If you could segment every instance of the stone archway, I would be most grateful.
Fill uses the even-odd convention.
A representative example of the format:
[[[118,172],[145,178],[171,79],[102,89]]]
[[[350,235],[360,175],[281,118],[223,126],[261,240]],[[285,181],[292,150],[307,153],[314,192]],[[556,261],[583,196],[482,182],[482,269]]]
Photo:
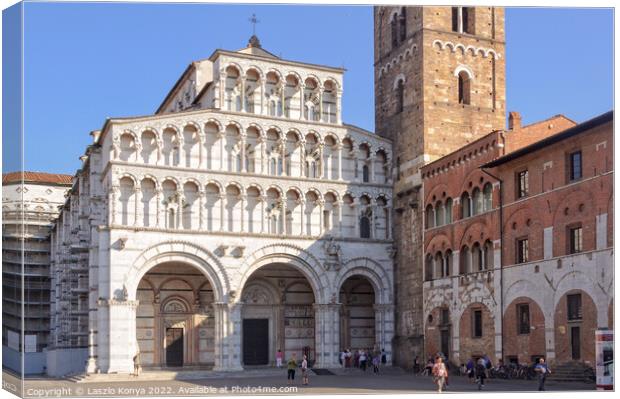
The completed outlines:
[[[140,280],[136,294],[138,302],[136,313],[136,339],[141,355],[141,364],[145,367],[213,367],[215,362],[215,318],[213,309],[214,295],[212,286],[206,277],[196,268],[187,264],[172,262],[164,262],[150,269]]]
[[[342,305],[340,316],[340,345],[342,349],[347,348],[351,350],[360,349],[374,351],[381,350],[377,346],[375,330],[375,291],[370,281],[364,276],[355,275],[346,279],[340,287],[339,297],[339,301]]]
[[[559,363],[574,361],[589,362],[594,365],[595,357],[595,332],[598,326],[597,322],[598,312],[596,305],[592,297],[585,291],[578,289],[566,291],[557,302],[554,315],[555,361]]]
[[[255,269],[247,278],[241,292],[241,317],[242,333],[241,358],[244,366],[274,364],[277,349],[283,350],[285,359],[290,358],[294,352],[298,359],[302,359],[303,353],[307,355],[311,364],[316,361],[315,322],[315,292],[309,280],[293,263],[283,262],[272,262]]]
[[[495,344],[495,322],[492,313],[486,305],[480,302],[476,302],[471,304],[465,308],[461,315],[459,322],[459,350],[460,362],[464,362],[464,359],[472,358],[476,359],[485,355],[489,357],[493,363],[497,363]]]

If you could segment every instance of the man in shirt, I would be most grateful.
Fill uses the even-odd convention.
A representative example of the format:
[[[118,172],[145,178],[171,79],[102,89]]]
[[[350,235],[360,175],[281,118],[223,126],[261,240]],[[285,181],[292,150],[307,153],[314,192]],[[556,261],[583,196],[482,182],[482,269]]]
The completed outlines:
[[[538,389],[539,391],[543,391],[545,390],[544,386],[545,384],[546,376],[551,373],[551,372],[548,366],[545,362],[545,359],[541,357],[538,363],[535,367],[535,371],[537,372],[538,376],[538,380],[539,384]]]

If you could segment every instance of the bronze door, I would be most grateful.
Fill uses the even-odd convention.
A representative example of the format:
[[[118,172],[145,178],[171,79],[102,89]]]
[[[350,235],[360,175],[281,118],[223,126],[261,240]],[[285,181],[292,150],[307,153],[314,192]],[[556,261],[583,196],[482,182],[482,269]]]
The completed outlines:
[[[269,363],[269,336],[268,319],[243,319],[243,361],[245,365],[264,365]]]

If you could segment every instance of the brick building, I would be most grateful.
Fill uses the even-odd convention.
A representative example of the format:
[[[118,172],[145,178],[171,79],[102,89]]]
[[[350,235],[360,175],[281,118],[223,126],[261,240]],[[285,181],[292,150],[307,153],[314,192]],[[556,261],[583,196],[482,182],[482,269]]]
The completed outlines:
[[[394,152],[394,218],[393,233],[395,245],[395,294],[396,314],[394,362],[410,368],[414,354],[422,354],[424,344],[423,279],[423,259],[422,226],[423,214],[420,167],[462,147],[491,132],[505,128],[505,54],[504,9],[495,7],[406,7],[382,6],[374,10],[375,40],[375,109],[376,133],[392,140]]]
[[[522,128],[518,113],[510,113],[509,130],[495,131],[446,156],[422,167],[425,222],[424,239],[424,300],[425,356],[442,351],[456,364],[464,363],[469,357],[488,355],[493,361],[530,362],[539,356],[546,356],[551,362],[564,363],[574,360],[594,364],[594,331],[599,328],[613,328],[613,112],[609,112],[577,125],[561,115]]]

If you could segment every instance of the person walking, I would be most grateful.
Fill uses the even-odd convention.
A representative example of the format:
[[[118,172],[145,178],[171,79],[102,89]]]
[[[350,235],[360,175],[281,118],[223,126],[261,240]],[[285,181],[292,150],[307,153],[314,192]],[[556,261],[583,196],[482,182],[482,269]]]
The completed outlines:
[[[387,354],[385,350],[385,349],[382,348],[381,351],[381,363],[384,367],[387,363]]]
[[[282,367],[283,359],[283,353],[280,348],[277,352],[276,355],[276,364],[277,368],[281,368]]]
[[[363,370],[361,371],[366,371],[366,358],[367,360],[366,354],[364,350],[363,350],[360,352],[359,359],[360,368]]]
[[[293,384],[294,382],[296,368],[298,367],[296,357],[296,353],[293,353],[291,359],[288,360],[287,365],[287,381],[289,385]]]
[[[481,390],[484,385],[486,374],[486,363],[484,359],[485,358],[479,358],[477,362],[476,371],[476,375],[478,383],[478,389]]]
[[[539,360],[538,364],[537,364],[534,369],[537,373],[538,375],[538,391],[545,391],[545,384],[546,378],[548,374],[551,374],[551,371],[546,363],[545,364],[545,359],[541,357]]]
[[[447,376],[447,370],[444,363],[442,358],[438,355],[432,369],[432,373],[435,381],[438,387],[438,393],[442,393],[444,387],[445,379]]]
[[[467,375],[469,379],[469,382],[472,383],[474,382],[475,372],[475,368],[474,361],[471,359],[473,358],[469,358],[466,364],[466,369]]]
[[[344,368],[346,367],[346,350],[342,350],[340,354],[340,359],[341,367]]]
[[[373,366],[373,370],[376,375],[379,371],[380,358],[378,354],[374,356],[372,360]]]
[[[301,364],[302,376],[302,385],[308,385],[308,365],[307,356],[305,355],[304,354],[303,359]]]

